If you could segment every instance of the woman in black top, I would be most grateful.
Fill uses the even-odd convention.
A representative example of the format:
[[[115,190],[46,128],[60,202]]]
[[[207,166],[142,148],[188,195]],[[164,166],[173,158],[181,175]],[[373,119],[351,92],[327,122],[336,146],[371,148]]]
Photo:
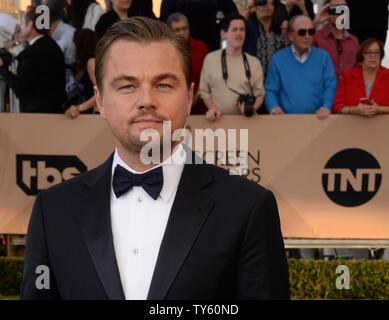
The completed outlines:
[[[80,113],[93,113],[96,109],[96,103],[93,86],[96,84],[94,73],[95,67],[95,52],[98,39],[96,33],[89,29],[83,29],[75,31],[74,40],[76,52],[76,62],[75,79],[77,79],[77,93],[73,98],[71,102],[71,106],[66,110],[65,114],[70,117],[73,118],[77,117]]]

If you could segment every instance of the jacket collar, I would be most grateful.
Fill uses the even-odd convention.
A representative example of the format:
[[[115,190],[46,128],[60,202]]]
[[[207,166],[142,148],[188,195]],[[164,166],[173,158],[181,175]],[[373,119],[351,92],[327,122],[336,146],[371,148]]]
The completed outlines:
[[[351,77],[355,78],[358,82],[363,90],[365,91],[365,86],[363,74],[362,66],[358,66],[358,67],[352,69],[348,71]],[[375,89],[383,79],[384,78],[389,75],[389,69],[386,68],[381,66],[378,70],[374,81],[373,88],[370,95],[375,91]]]

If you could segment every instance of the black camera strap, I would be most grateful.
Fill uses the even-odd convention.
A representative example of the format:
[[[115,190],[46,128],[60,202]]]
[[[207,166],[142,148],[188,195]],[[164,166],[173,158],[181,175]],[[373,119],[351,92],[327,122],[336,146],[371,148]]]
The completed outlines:
[[[226,50],[224,49],[222,50],[221,59],[223,78],[224,80],[228,89],[233,92],[239,95],[243,95],[242,94],[235,90],[229,87],[227,82],[228,76],[228,72],[226,58]],[[253,90],[250,82],[251,76],[251,72],[249,63],[246,55],[243,51],[242,53],[243,59],[246,77],[248,81],[249,86],[251,95],[255,96],[254,95]]]

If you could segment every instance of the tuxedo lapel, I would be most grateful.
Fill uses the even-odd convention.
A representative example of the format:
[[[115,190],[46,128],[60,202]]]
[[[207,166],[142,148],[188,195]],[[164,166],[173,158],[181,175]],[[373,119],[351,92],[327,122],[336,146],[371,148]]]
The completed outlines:
[[[83,203],[83,207],[79,214],[79,218],[85,241],[100,279],[110,300],[115,300],[124,299],[124,293],[122,287],[115,254],[113,240],[111,224],[110,211],[111,171],[113,155],[109,159],[100,166],[86,175],[84,179],[85,186],[88,188]]]
[[[208,184],[212,182],[212,175],[208,171],[206,165],[193,165],[187,164],[184,168],[171,211],[164,236],[161,245],[157,261],[147,299],[152,300],[166,299],[165,298],[172,284],[192,246],[214,204],[211,198],[204,193],[202,189]]]

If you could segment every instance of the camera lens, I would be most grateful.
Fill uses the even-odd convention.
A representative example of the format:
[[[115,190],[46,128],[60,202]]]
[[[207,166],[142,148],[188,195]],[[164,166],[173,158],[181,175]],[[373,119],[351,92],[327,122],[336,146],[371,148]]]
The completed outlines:
[[[246,117],[250,117],[253,116],[254,112],[254,109],[252,104],[245,102],[244,105],[244,114]]]

